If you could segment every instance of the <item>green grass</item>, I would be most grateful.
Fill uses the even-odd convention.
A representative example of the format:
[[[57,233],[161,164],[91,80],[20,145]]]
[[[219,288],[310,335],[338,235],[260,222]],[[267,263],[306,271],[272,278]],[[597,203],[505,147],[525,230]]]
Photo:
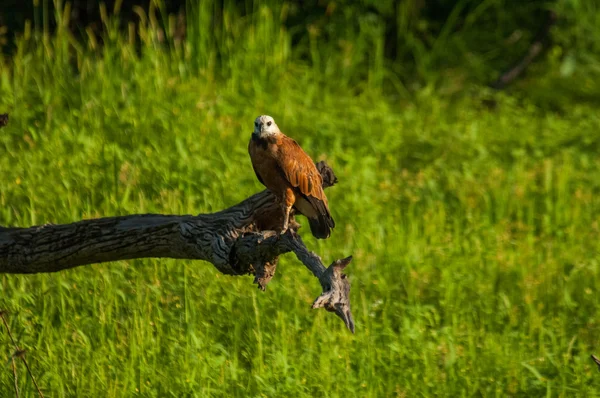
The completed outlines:
[[[119,396],[332,396],[595,396],[600,389],[600,375],[588,355],[599,354],[600,218],[600,115],[593,103],[563,100],[561,109],[549,111],[524,97],[494,94],[498,106],[492,111],[481,103],[493,94],[467,83],[450,95],[438,94],[431,85],[408,97],[400,86],[397,98],[381,92],[386,72],[376,58],[364,71],[351,68],[360,53],[324,52],[309,44],[310,62],[301,60],[278,21],[282,10],[258,4],[251,20],[233,18],[222,32],[208,32],[200,16],[188,41],[160,43],[150,20],[132,41],[107,20],[103,45],[77,41],[62,28],[52,37],[33,34],[20,39],[17,54],[0,62],[0,111],[11,112],[10,125],[0,131],[0,225],[26,226],[132,213],[195,214],[225,209],[262,188],[254,176],[246,149],[254,117],[267,112],[316,159],[327,159],[341,182],[327,192],[337,226],[330,240],[316,241],[303,230],[306,243],[327,262],[352,254],[355,260],[348,268],[357,333],[352,336],[334,315],[309,309],[321,287],[293,255],[285,255],[266,293],[259,292],[248,277],[226,277],[206,262],[154,259],[91,265],[55,274],[1,277],[0,302],[42,388],[53,397]],[[0,343],[0,396],[13,395],[9,338],[3,330]],[[35,396],[35,389],[19,364],[19,382],[24,396]],[[378,54],[367,32],[355,38],[358,46]],[[557,83],[577,85],[576,76],[553,76]]]

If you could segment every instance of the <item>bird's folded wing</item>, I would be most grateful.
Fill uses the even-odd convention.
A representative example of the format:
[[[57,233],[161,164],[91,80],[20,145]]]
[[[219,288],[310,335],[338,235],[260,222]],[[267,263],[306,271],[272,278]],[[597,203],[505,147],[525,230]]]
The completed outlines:
[[[297,187],[303,195],[315,198],[327,203],[327,199],[322,188],[322,178],[315,165],[312,160],[293,139],[286,137],[281,143],[278,155],[277,162],[283,174],[287,180],[293,187]]]

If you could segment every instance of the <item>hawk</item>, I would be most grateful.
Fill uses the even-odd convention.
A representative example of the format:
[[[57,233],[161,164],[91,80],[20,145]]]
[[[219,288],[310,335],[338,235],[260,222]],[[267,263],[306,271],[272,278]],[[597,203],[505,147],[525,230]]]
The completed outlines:
[[[281,234],[285,233],[288,228],[290,211],[293,207],[308,218],[311,231],[316,238],[323,239],[328,238],[335,223],[330,213],[328,202],[322,187],[322,178],[313,161],[302,149],[296,141],[282,133],[272,117],[267,115],[262,115],[255,119],[254,128],[248,149],[254,170],[260,182],[276,195],[282,207],[284,221],[281,230]]]

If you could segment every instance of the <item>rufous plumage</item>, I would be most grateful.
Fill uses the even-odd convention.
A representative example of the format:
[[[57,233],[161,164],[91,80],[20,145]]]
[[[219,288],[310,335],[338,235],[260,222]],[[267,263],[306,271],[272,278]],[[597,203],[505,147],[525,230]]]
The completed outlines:
[[[263,115],[256,118],[248,149],[254,170],[260,182],[268,188],[279,199],[283,213],[283,224],[279,233],[284,233],[288,230],[290,212],[293,207],[308,218],[311,231],[316,238],[325,239],[329,237],[332,229],[336,225],[329,210],[328,201],[322,186],[323,180],[313,161],[303,150],[296,141],[282,133],[272,117],[267,115]]]

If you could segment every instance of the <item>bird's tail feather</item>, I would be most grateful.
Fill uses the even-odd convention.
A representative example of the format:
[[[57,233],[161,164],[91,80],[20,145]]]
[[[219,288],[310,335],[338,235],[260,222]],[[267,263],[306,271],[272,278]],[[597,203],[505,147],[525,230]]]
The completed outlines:
[[[335,222],[331,216],[321,214],[317,217],[313,218],[308,218],[309,223],[312,234],[318,239],[327,239],[331,233],[331,229],[335,226]]]

